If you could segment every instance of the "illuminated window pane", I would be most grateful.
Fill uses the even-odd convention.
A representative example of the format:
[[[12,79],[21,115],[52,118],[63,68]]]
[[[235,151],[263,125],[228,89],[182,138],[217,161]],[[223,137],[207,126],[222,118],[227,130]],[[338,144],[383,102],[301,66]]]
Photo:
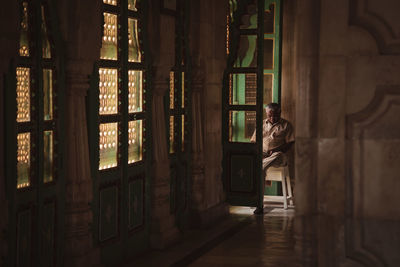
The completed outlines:
[[[41,15],[42,23],[41,27],[42,35],[42,57],[47,59],[51,58],[51,49],[49,40],[48,35],[48,31],[46,26],[45,11],[43,6],[41,6]]]
[[[236,73],[230,75],[230,81],[229,85],[230,93],[230,105],[256,105],[257,83],[257,77],[255,73]]]
[[[274,40],[272,39],[264,39],[264,69],[273,69],[274,59]]]
[[[104,30],[103,34],[102,45],[100,53],[100,57],[101,59],[110,60],[117,60],[117,34],[118,30],[117,19],[117,15],[108,13],[104,13]]]
[[[171,71],[170,74],[170,83],[169,94],[170,102],[169,100],[170,104],[170,109],[174,109],[174,88],[175,90],[174,85],[175,85],[174,78],[174,72]]]
[[[133,162],[141,161],[143,157],[143,153],[142,130],[142,120],[139,120],[135,121],[129,121],[129,123],[128,128],[129,126],[128,133],[129,138],[128,141],[128,164],[135,163]]]
[[[264,33],[267,34],[272,34],[274,33],[274,29],[275,11],[275,5],[273,4],[271,4],[269,10],[265,10],[264,17]]]
[[[181,115],[181,121],[182,119],[181,126],[181,139],[182,145],[181,150],[184,151],[185,149],[185,124],[184,126],[185,122],[185,115]]]
[[[255,131],[256,127],[256,111],[229,111],[229,142],[255,142],[255,140],[251,141],[251,139]]]
[[[99,114],[103,115],[108,114],[116,114],[118,111],[118,73],[116,69],[112,69],[100,68],[99,71],[99,110]]]
[[[30,70],[31,69],[27,68],[18,67],[17,69],[16,67],[17,89],[16,91],[17,95],[17,122],[25,122],[30,121]]]
[[[53,166],[54,162],[53,147],[53,131],[44,131],[44,155],[43,153],[44,159],[44,173],[43,182],[45,183],[53,181]]]
[[[137,11],[136,2],[138,1],[134,0],[128,0],[128,9],[133,11]]]
[[[138,112],[142,111],[142,96],[143,92],[142,81],[142,71],[138,71],[130,70],[128,72],[128,84],[129,92],[128,97],[129,101],[129,105],[128,107],[129,113]]]
[[[272,102],[273,96],[273,74],[264,74],[263,81],[263,91],[264,89],[263,98],[263,104],[266,105]]]
[[[181,77],[182,78],[181,83],[182,86],[181,87],[182,96],[181,103],[182,101],[181,106],[183,108],[185,108],[185,77],[184,72],[182,72]]]
[[[141,53],[139,44],[138,33],[138,24],[136,19],[133,19],[129,18],[128,21],[128,33],[129,53],[129,59],[128,57],[129,62],[141,62]]]
[[[174,153],[175,151],[175,146],[174,123],[174,116],[170,116],[169,123],[169,145],[170,143],[169,149],[169,153]]]
[[[99,138],[100,143],[99,148],[100,152],[99,153],[100,160],[99,169],[100,170],[108,169],[117,166],[117,162],[118,130],[118,123],[103,123],[105,124],[100,124],[99,129],[100,129]]]
[[[31,147],[30,142],[30,133],[21,133],[17,135],[17,148],[18,146],[17,155],[17,188],[29,187],[30,183],[30,167],[31,163],[30,148]]]
[[[53,87],[52,70],[50,69],[43,69],[43,95],[44,99],[43,104],[44,120],[52,120],[53,118]]]
[[[103,3],[106,4],[112,5],[116,6],[117,5],[117,1],[115,0],[103,0]]]
[[[237,54],[237,58],[235,63],[235,67],[256,67],[257,65],[257,36],[255,35],[241,35],[240,38],[239,46]]]
[[[26,57],[30,55],[29,50],[29,40],[28,33],[29,29],[28,18],[28,4],[27,2],[23,2],[23,11],[21,21],[20,41],[19,54],[21,56],[26,56]]]

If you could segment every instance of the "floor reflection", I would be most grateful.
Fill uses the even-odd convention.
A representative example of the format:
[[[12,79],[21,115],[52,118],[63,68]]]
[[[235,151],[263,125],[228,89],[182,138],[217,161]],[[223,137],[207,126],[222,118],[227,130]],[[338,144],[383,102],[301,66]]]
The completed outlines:
[[[274,205],[272,204],[265,207],[263,216],[253,216],[252,223],[247,226],[242,230],[215,247],[192,263],[190,266],[286,266],[298,266],[294,252],[295,246],[293,231],[294,229],[294,209],[285,210],[280,207],[283,205]],[[238,207],[232,207],[230,212],[234,214],[252,215],[254,208]]]

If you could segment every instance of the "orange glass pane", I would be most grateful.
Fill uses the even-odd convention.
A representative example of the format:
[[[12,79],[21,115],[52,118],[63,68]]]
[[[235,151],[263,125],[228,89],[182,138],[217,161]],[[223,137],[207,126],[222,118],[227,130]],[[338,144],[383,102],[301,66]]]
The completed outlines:
[[[104,27],[102,42],[102,45],[100,53],[100,57],[101,59],[110,60],[117,60],[118,56],[117,48],[117,38],[118,28],[117,15],[109,13],[104,13],[104,23],[103,27]]]
[[[100,159],[99,170],[109,169],[117,166],[118,136],[118,123],[104,123],[99,126],[100,131],[99,136],[99,155]]]
[[[129,121],[128,130],[128,137],[129,135],[128,144],[128,164],[135,163],[133,162],[141,161],[143,157],[143,152],[142,131],[142,120],[139,120],[135,121]]]
[[[174,109],[174,93],[175,89],[174,87],[175,83],[174,78],[174,72],[171,71],[170,73],[170,77],[169,84],[170,82],[169,93],[169,104],[170,109]]]
[[[113,114],[117,114],[118,110],[118,73],[117,69],[105,68],[99,68],[99,79],[99,114],[102,115]]]
[[[17,122],[26,122],[30,121],[30,114],[31,116],[30,109],[30,69],[28,68],[27,68],[20,67],[16,68],[16,74],[17,84],[16,88],[17,98]]]
[[[137,0],[128,0],[128,9],[133,11],[137,11],[137,6],[136,8]]]
[[[31,146],[30,141],[30,133],[21,133],[17,135],[17,188],[22,188],[30,186],[30,177],[31,157],[30,150]]]
[[[129,70],[128,73],[128,84],[129,92],[128,96],[129,102],[128,107],[129,113],[137,112],[141,112],[142,110],[142,97],[143,93],[142,80],[142,71]]]
[[[175,151],[175,134],[174,129],[175,131],[174,124],[174,116],[170,116],[169,123],[169,153],[174,153]]]
[[[104,5],[105,4],[112,5],[116,6],[117,5],[117,1],[115,0],[103,0]]]
[[[28,33],[29,29],[28,14],[28,4],[27,2],[23,2],[23,11],[21,21],[20,35],[19,54],[21,56],[27,57],[30,55],[29,46],[29,42]]]
[[[141,53],[139,44],[138,29],[138,21],[135,19],[129,18],[128,21],[128,34],[129,54],[128,61],[131,62],[141,62]]]

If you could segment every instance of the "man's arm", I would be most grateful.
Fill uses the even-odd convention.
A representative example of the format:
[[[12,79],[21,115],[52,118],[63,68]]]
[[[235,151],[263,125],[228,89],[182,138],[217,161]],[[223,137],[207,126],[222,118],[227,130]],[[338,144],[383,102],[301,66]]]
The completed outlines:
[[[293,141],[283,144],[282,145],[270,150],[267,152],[267,156],[270,156],[272,153],[277,152],[281,152],[285,153],[291,148],[294,143],[294,141]]]

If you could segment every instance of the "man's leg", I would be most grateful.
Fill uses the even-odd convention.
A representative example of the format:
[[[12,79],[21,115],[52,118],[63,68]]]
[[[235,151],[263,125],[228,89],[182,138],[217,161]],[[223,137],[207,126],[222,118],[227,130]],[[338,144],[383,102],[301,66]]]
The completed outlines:
[[[265,183],[267,171],[270,166],[279,165],[281,165],[286,162],[286,158],[284,153],[280,152],[276,152],[271,155],[271,156],[263,158],[262,165],[263,185],[261,191],[263,197],[264,197]],[[256,214],[263,214],[263,199],[262,201],[259,205],[254,211],[253,213]]]

